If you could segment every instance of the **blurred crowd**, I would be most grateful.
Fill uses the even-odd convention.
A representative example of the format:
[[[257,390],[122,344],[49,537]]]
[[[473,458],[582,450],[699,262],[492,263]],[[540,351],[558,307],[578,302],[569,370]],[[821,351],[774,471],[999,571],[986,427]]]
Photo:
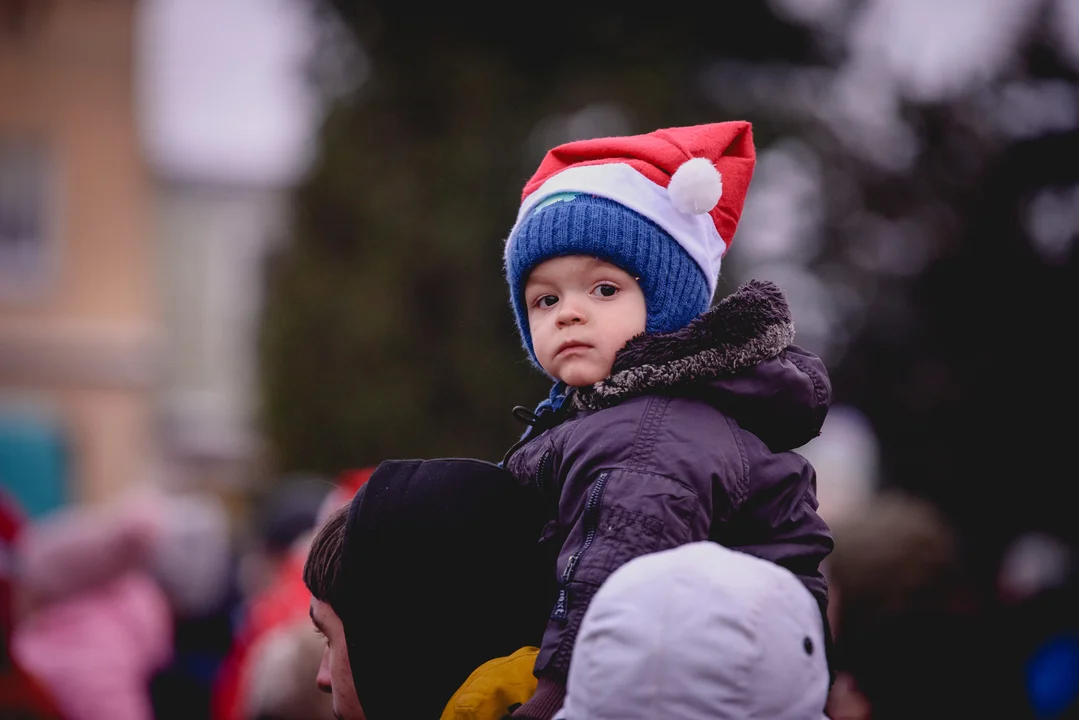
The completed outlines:
[[[169,718],[228,720],[331,720],[330,698],[314,684],[325,641],[312,630],[302,568],[313,532],[332,511],[348,502],[371,474],[363,469],[333,480],[297,477],[283,482],[259,504],[246,535],[236,532],[220,503],[208,497],[177,495],[151,487],[139,487],[100,507],[73,506],[30,520],[7,494],[0,497],[0,718],[71,720],[163,720]],[[1079,633],[1076,573],[1070,549],[1043,535],[1023,536],[1006,552],[990,583],[969,569],[960,537],[933,504],[885,489],[837,507],[830,517],[837,545],[827,562],[835,674],[827,711],[834,720],[977,716],[1051,718],[1079,717]]]
[[[323,649],[308,620],[309,595],[300,578],[307,542],[320,517],[350,499],[368,472],[346,473],[334,483],[317,477],[286,480],[260,504],[247,532],[240,532],[217,497],[177,494],[142,485],[101,506],[71,506],[32,519],[0,486],[0,718],[81,720],[131,720],[212,718],[216,720],[332,718],[328,697],[318,692],[313,678]]]

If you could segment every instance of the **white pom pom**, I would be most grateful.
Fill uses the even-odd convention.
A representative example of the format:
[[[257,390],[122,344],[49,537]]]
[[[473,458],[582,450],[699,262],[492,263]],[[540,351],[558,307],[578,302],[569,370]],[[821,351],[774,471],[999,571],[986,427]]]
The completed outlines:
[[[722,194],[722,184],[721,175],[710,160],[699,157],[690,159],[681,165],[672,176],[668,188],[668,194],[673,204],[680,212],[688,214],[702,214],[711,211],[717,204]]]

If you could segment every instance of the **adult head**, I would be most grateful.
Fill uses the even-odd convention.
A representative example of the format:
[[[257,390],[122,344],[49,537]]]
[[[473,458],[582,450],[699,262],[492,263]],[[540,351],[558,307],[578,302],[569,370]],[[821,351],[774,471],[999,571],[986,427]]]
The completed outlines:
[[[835,549],[827,564],[836,636],[835,655],[837,668],[866,700],[874,720],[917,717],[926,718],[990,715],[1013,716],[1015,687],[1021,675],[1018,671],[1010,678],[1012,641],[1003,619],[988,614],[963,556],[961,538],[945,514],[930,501],[893,490],[878,493],[858,512],[834,523]],[[985,639],[994,638],[994,650],[987,653]]]
[[[489,463],[469,460],[415,460],[382,462],[348,505],[333,513],[313,538],[303,580],[313,594],[311,616],[328,639],[318,685],[334,695],[335,711],[343,720],[392,720],[403,717],[438,717],[447,701],[475,668],[487,661],[539,643],[555,593],[553,551],[539,540],[547,513],[538,496],[518,484],[505,470]]]

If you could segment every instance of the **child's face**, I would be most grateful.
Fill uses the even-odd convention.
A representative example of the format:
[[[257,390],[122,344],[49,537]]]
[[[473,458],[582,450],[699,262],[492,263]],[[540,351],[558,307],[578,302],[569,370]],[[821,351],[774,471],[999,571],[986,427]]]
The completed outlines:
[[[533,346],[541,367],[550,375],[574,387],[588,386],[606,378],[610,374],[616,353],[633,337],[643,332],[646,324],[646,305],[642,290],[634,278],[616,266],[595,258],[584,256],[568,256],[550,259],[536,266],[530,274],[525,287],[525,300]]]

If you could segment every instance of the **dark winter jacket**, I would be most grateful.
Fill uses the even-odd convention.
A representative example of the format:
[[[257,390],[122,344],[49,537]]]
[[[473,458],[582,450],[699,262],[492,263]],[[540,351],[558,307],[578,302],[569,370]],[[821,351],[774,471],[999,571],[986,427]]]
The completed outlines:
[[[545,530],[545,539],[562,545],[556,566],[559,589],[535,668],[541,684],[536,696],[564,685],[574,641],[585,610],[597,588],[614,570],[635,556],[705,539],[778,563],[800,577],[825,610],[828,592],[818,565],[832,550],[831,532],[817,513],[815,469],[793,450],[818,435],[830,403],[830,383],[822,360],[792,344],[794,333],[789,307],[782,293],[771,283],[751,281],[679,332],[634,337],[618,355],[608,379],[571,393],[559,411],[545,409],[531,419],[535,427],[504,459],[504,464],[522,484],[538,487],[546,496],[554,519]]]

